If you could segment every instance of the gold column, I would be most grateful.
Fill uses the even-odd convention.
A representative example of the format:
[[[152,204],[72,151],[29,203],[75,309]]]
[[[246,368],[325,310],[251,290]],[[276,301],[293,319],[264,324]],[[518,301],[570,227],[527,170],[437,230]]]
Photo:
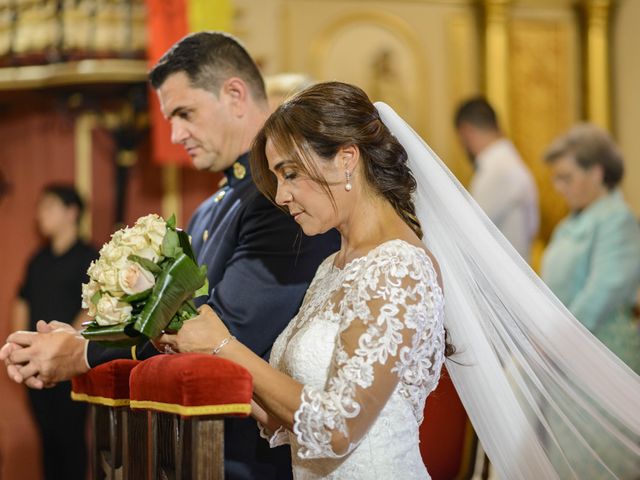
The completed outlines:
[[[611,127],[610,92],[609,38],[609,16],[613,2],[612,0],[582,0],[586,16],[586,31],[587,35],[586,42],[586,51],[587,55],[586,62],[586,91],[587,119],[607,129]]]
[[[76,119],[75,126],[75,186],[79,193],[88,205],[81,221],[79,232],[81,237],[86,240],[91,240],[92,231],[92,132],[96,124],[96,116],[92,113],[83,113]]]
[[[167,220],[171,215],[175,214],[177,222],[179,222],[181,215],[180,176],[180,166],[176,165],[167,165],[162,168],[163,184],[162,211],[162,216]]]
[[[509,94],[508,69],[509,47],[508,22],[508,10],[511,0],[484,0],[485,20],[485,74],[484,78],[485,84],[485,93],[488,100],[493,106],[497,112],[502,124],[503,130],[508,131],[510,122],[509,109]]]

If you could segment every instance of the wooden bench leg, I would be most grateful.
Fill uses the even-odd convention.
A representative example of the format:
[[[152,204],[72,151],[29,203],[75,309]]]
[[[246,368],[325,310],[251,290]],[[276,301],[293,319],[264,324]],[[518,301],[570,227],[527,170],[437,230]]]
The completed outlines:
[[[222,419],[209,417],[181,417],[176,415],[154,412],[150,412],[150,456],[149,460],[151,472],[150,478],[154,480],[186,480],[190,479],[207,480],[224,480],[224,423]]]
[[[185,449],[187,458],[190,457],[190,462],[191,478],[211,480],[224,480],[224,424],[223,419],[207,417],[193,417],[182,420],[189,424],[190,448]]]
[[[93,431],[93,440],[90,448],[91,464],[91,478],[98,480],[114,480],[122,478],[122,439],[123,433],[122,416],[126,409],[115,407],[110,407],[93,404],[89,404],[89,411],[90,420]]]
[[[176,433],[174,430],[173,414],[162,413],[151,411],[150,437],[151,451],[150,455],[151,471],[151,478],[154,480],[170,480],[177,479],[176,473],[175,452],[173,446],[175,442]]]
[[[149,442],[148,437],[149,423],[148,412],[141,410],[129,410],[123,420],[123,428],[126,433],[123,437],[123,446],[122,450],[123,460],[123,480],[149,480]]]
[[[109,467],[111,452],[110,453],[111,445],[110,418],[109,407],[98,405],[89,405],[89,411],[90,419],[93,432],[93,441],[91,447],[91,470],[92,478],[98,480],[113,478],[113,473]]]
[[[91,433],[90,456],[90,470],[91,478],[97,480],[102,480],[104,476],[100,460],[100,452],[106,448],[105,439],[104,426],[105,422],[103,416],[103,412],[99,410],[101,407],[95,405],[89,404],[88,409],[89,420],[92,434]]]

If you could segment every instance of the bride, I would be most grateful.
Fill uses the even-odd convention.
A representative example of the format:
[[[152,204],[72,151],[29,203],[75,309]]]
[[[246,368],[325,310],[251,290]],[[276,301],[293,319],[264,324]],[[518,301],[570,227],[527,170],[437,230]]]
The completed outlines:
[[[457,352],[446,365],[488,455],[503,479],[578,478],[584,462],[596,463],[604,478],[623,478],[638,467],[640,428],[636,405],[640,404],[640,380],[574,320],[499,234],[438,159],[387,105],[373,105],[360,88],[332,81],[310,87],[277,109],[257,136],[251,154],[253,177],[260,190],[292,216],[308,236],[336,228],[341,234],[341,249],[321,264],[297,314],[275,342],[269,365],[237,341],[213,311],[206,306],[175,335],[165,334],[156,341],[176,352],[211,352],[245,366],[255,379],[253,413],[270,445],[291,444],[294,478],[329,478],[344,479],[429,478],[418,449],[418,430],[427,396],[436,387],[444,360],[455,351],[447,340],[444,318]],[[616,454],[608,458],[613,441]]]

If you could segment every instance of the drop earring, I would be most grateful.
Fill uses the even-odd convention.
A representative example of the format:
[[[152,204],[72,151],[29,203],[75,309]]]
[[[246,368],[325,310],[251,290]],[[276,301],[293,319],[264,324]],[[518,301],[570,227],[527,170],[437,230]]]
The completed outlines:
[[[350,191],[352,190],[351,177],[351,172],[347,169],[345,169],[345,174],[346,180],[345,187],[344,187],[346,191]]]

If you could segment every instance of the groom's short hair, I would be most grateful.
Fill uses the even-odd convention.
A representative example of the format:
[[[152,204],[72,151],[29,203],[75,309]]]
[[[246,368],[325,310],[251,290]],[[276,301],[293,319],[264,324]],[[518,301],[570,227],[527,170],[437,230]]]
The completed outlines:
[[[264,81],[256,64],[246,50],[235,37],[222,32],[208,31],[190,34],[180,40],[167,51],[149,73],[149,80],[154,89],[159,89],[169,76],[175,73],[182,72],[186,74],[192,86],[209,91],[217,95],[224,81],[235,76],[240,78],[247,84],[254,101],[266,102],[266,97]]]

